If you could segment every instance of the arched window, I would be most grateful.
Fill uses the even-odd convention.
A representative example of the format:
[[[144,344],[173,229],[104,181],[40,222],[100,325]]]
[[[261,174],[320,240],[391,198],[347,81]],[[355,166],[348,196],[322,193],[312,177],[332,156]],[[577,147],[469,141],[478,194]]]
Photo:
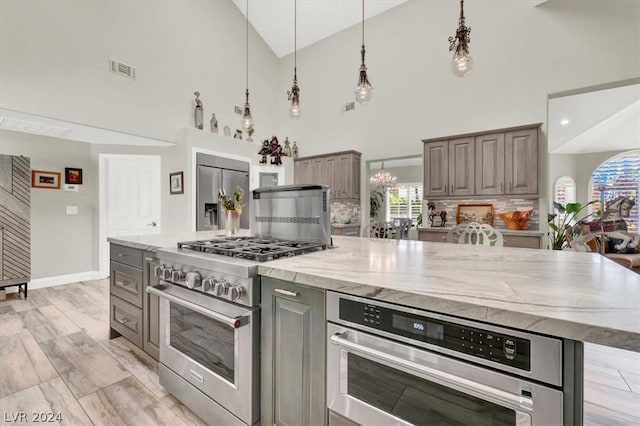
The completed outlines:
[[[554,186],[554,202],[564,205],[568,203],[576,203],[576,184],[574,179],[568,176],[562,176],[557,179]]]
[[[603,163],[594,170],[591,176],[590,187],[591,199],[600,202],[594,204],[594,211],[602,210],[605,203],[620,196],[624,196],[635,200],[636,204],[631,211],[630,216],[626,219],[629,232],[638,232],[640,223],[639,211],[640,212],[638,195],[640,188],[640,150],[632,150],[611,158]]]

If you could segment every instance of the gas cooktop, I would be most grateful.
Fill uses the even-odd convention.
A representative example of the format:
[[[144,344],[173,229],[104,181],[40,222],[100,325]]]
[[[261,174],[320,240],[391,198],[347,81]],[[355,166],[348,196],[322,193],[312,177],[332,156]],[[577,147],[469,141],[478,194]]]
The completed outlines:
[[[178,249],[221,255],[251,260],[261,262],[278,259],[278,258],[295,256],[313,251],[326,249],[325,245],[318,243],[272,239],[267,239],[252,237],[226,237],[224,238],[178,243]]]

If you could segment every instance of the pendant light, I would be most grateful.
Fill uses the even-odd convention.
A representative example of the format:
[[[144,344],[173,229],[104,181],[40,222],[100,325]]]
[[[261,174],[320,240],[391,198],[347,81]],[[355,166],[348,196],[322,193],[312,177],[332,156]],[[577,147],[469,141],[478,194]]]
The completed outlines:
[[[471,29],[465,25],[464,8],[464,0],[460,0],[460,9],[459,26],[454,37],[449,37],[450,46],[449,51],[454,51],[452,63],[452,71],[457,76],[462,77],[469,73],[473,65],[473,61],[469,51],[470,36]]]
[[[364,32],[364,0],[362,0],[362,34],[361,57],[361,63],[358,83],[355,92],[355,97],[357,102],[364,104],[369,102],[373,88],[370,83],[367,76],[367,68],[365,64],[365,55]]]
[[[392,176],[389,172],[384,169],[384,162],[382,162],[381,168],[374,176],[370,178],[370,184],[373,189],[384,192],[387,188],[394,188],[396,185],[396,177]]]
[[[246,133],[253,128],[254,122],[250,112],[249,95],[248,83],[249,79],[248,75],[249,73],[249,0],[247,0],[246,5],[247,5],[246,22],[246,82],[245,103],[241,123],[243,129]]]
[[[293,84],[291,90],[287,92],[288,96],[288,100],[291,101],[290,113],[291,119],[298,119],[300,115],[299,94],[299,88],[297,82],[297,0],[294,0],[294,73]]]

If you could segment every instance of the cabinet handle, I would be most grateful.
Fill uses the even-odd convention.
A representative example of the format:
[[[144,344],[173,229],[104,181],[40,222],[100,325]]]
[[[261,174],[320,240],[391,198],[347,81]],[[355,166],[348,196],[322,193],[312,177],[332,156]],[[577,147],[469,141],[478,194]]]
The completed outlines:
[[[154,257],[145,257],[144,259],[149,262],[157,262],[158,260],[158,258]]]
[[[125,257],[128,255],[126,254],[119,253],[118,256],[119,257]]]
[[[450,186],[450,194],[453,194],[454,192],[454,188],[452,183]]]
[[[120,319],[118,318],[116,318],[117,321],[123,325],[127,325],[125,324],[130,321],[127,317],[124,317]]]
[[[275,288],[275,292],[286,296],[295,297],[299,296],[298,295],[298,292],[294,292],[284,289]]]
[[[511,181],[509,184],[509,192],[512,192],[513,184]]]
[[[502,181],[500,184],[500,192],[503,192],[503,189],[504,185]]]
[[[125,287],[129,285],[129,282],[127,281],[116,281],[116,284],[118,284]]]

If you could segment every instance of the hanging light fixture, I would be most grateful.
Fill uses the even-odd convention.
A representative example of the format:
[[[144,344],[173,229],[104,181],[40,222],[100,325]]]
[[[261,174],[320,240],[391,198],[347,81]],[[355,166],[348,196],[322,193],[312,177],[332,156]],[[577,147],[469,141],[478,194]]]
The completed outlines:
[[[294,0],[294,75],[293,84],[291,90],[287,92],[288,96],[288,100],[291,101],[290,116],[294,119],[298,119],[300,115],[299,94],[299,88],[297,82],[297,0]]]
[[[454,51],[452,66],[453,73],[457,76],[462,77],[469,73],[473,65],[473,61],[469,51],[470,36],[471,29],[465,25],[464,8],[464,0],[460,0],[460,11],[459,26],[454,37],[449,37],[450,46],[449,51]]]
[[[248,75],[249,73],[249,0],[247,0],[246,5],[247,5],[246,22],[246,82],[245,103],[241,123],[243,129],[247,132],[253,128],[254,122],[250,112],[249,95],[248,83],[249,79]]]
[[[373,88],[368,79],[367,74],[367,68],[365,64],[365,55],[364,32],[364,0],[362,0],[362,34],[361,57],[361,63],[358,83],[355,92],[355,97],[357,102],[364,104],[369,102]]]
[[[382,162],[382,166],[380,170],[376,174],[370,178],[370,183],[372,188],[378,190],[382,192],[388,188],[394,188],[396,185],[396,177],[392,176],[389,172],[384,169],[384,162]]]

